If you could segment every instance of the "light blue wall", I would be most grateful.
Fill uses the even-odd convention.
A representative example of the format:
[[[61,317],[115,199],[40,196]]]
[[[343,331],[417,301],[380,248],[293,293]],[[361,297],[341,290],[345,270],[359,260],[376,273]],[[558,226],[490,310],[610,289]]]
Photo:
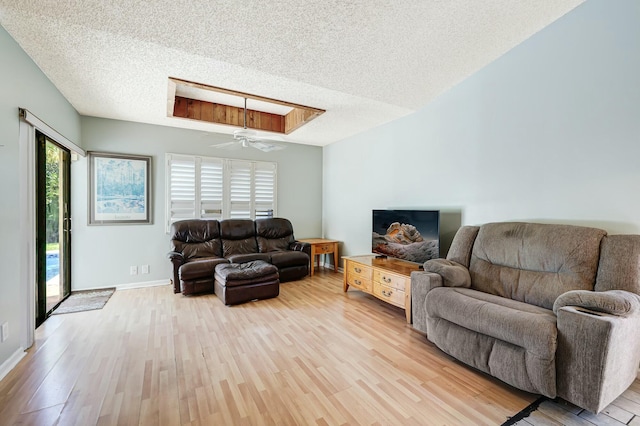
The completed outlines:
[[[437,208],[460,215],[462,224],[480,224],[492,221],[523,220],[599,226],[613,233],[640,233],[640,35],[640,2],[633,0],[589,0],[412,115],[324,148],[324,232],[327,237],[344,241],[343,254],[370,253],[371,210],[377,208]]]
[[[211,148],[210,144],[230,141],[231,135],[214,135],[196,131],[89,117],[82,117],[82,139],[87,150],[153,156],[153,225],[87,226],[87,160],[83,158],[72,164],[72,193],[77,201],[72,205],[73,223],[72,285],[75,290],[161,280],[168,280],[170,276],[170,264],[166,257],[169,247],[169,240],[165,230],[165,153],[177,153],[278,162],[278,216],[287,218],[292,221],[296,238],[320,236],[322,228],[322,147],[289,144],[285,150],[268,153],[249,148],[238,151],[227,151]],[[150,274],[130,275],[128,268],[133,265],[150,265]]]
[[[74,109],[4,29],[0,26],[0,146],[0,172],[0,221],[2,240],[0,247],[0,270],[2,274],[0,281],[0,324],[8,321],[10,330],[10,339],[0,344],[0,366],[19,348],[23,324],[20,310],[24,305],[21,296],[21,289],[26,283],[20,282],[20,271],[19,266],[23,258],[20,252],[20,243],[24,237],[19,230],[19,131],[18,108],[22,107],[29,110],[68,139],[80,145],[80,117]]]

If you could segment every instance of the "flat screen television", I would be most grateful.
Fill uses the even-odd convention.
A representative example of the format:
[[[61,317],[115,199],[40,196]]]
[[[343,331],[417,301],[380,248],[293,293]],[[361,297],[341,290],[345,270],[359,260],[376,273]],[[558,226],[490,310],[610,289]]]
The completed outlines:
[[[436,210],[373,210],[372,253],[418,263],[423,263],[428,260],[439,257],[439,226],[440,212]]]

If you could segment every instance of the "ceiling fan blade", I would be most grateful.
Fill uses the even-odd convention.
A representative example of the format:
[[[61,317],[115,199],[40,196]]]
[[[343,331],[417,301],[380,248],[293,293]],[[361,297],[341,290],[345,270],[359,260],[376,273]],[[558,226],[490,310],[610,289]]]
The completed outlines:
[[[251,141],[251,146],[264,152],[268,152],[280,150],[284,149],[285,147],[281,145],[269,143],[266,142],[261,140],[253,140],[255,141]]]
[[[242,144],[238,141],[231,141],[233,142],[229,142],[223,143],[210,145],[210,147],[215,148],[217,148],[229,150],[234,150],[242,148]]]

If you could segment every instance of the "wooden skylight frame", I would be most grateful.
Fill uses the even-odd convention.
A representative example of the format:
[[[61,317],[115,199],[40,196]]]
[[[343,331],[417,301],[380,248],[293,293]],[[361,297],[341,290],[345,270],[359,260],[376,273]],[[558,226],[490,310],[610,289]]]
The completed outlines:
[[[169,77],[169,84],[167,108],[168,117],[182,118],[242,128],[244,124],[244,107],[235,106],[177,95],[180,87],[190,88],[219,93],[236,97],[241,100],[247,99],[259,101],[263,103],[290,108],[289,112],[284,114],[247,108],[246,123],[247,128],[261,131],[265,131],[282,134],[289,134],[324,113],[325,110],[237,91]]]

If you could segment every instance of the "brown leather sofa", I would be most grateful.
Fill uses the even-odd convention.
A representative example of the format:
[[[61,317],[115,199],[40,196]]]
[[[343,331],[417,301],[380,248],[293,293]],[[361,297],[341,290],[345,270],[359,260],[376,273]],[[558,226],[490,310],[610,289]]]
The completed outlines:
[[[172,224],[170,233],[171,239],[171,251],[167,254],[173,265],[173,277],[174,293],[181,292],[185,295],[214,291],[214,276],[215,266],[222,263],[243,263],[255,260],[262,260],[270,263],[278,268],[280,282],[298,280],[309,274],[310,244],[295,241],[291,222],[283,218],[265,218],[256,220],[246,219],[209,220],[193,219],[178,221]]]

